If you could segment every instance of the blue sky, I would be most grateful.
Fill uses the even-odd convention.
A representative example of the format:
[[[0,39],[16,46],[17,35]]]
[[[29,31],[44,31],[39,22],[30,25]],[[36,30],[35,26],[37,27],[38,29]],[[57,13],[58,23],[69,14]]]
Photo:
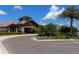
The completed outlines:
[[[49,10],[50,6],[41,6],[37,5],[39,6],[35,5],[37,6],[33,5],[35,6],[32,5],[28,6],[30,5],[22,6],[24,5],[21,6],[16,8],[16,6],[11,5],[13,6],[9,5],[10,6],[3,5],[5,6],[0,6],[0,10],[4,11],[6,14],[4,14],[0,15],[0,20],[1,18],[0,22],[13,21],[17,21],[17,19],[23,16],[29,16],[33,18],[33,20],[37,21],[36,22],[40,21],[40,19],[42,19]],[[19,8],[21,7],[22,9]]]
[[[61,13],[68,7],[70,6],[66,5],[59,5],[55,6],[47,5],[0,5],[0,23],[7,22],[17,22],[20,17],[24,16],[28,16],[32,17],[34,21],[35,21],[39,24],[44,24],[42,25],[50,23],[58,24],[58,20],[61,27],[62,24],[63,25],[68,25],[69,27],[69,20],[63,20],[63,18],[61,22],[61,19],[57,19],[57,15]],[[79,21],[75,21],[73,25],[78,28],[79,26]],[[76,7],[79,8],[78,4]]]

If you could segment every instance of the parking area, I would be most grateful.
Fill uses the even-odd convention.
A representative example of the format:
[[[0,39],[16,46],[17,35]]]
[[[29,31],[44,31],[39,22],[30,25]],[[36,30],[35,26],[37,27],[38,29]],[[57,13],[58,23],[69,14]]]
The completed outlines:
[[[34,35],[30,35],[28,36],[24,36],[12,38],[8,39],[3,41],[2,43],[5,47],[9,54],[78,54],[79,52],[79,42],[77,41],[36,41],[32,39],[36,36]]]

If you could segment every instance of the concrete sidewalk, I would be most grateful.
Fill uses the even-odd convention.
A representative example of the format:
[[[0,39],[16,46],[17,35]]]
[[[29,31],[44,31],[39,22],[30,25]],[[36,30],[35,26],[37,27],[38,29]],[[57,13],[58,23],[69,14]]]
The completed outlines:
[[[23,34],[21,35],[14,35],[4,36],[0,36],[0,54],[8,54],[8,52],[4,46],[3,47],[2,41],[8,39],[16,37],[23,36],[36,35],[34,34]]]

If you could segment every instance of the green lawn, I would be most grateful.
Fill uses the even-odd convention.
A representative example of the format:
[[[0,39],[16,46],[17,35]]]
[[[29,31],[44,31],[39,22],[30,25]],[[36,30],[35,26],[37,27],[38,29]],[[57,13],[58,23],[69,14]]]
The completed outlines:
[[[50,36],[38,36],[38,34],[36,37],[38,40],[43,39],[71,39],[71,37],[69,36],[64,35],[60,35]],[[72,39],[79,39],[79,36],[74,36],[76,37],[72,37]]]
[[[0,36],[5,35],[18,35],[22,33],[17,32],[0,32]]]

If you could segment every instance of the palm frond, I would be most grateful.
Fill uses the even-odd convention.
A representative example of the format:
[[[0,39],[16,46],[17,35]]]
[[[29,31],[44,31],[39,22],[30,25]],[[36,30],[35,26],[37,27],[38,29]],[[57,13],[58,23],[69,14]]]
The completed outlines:
[[[63,11],[59,16],[59,18],[65,18],[63,19],[67,18],[70,18],[78,20],[79,18],[79,9],[78,9],[73,6],[71,7],[70,7]]]

